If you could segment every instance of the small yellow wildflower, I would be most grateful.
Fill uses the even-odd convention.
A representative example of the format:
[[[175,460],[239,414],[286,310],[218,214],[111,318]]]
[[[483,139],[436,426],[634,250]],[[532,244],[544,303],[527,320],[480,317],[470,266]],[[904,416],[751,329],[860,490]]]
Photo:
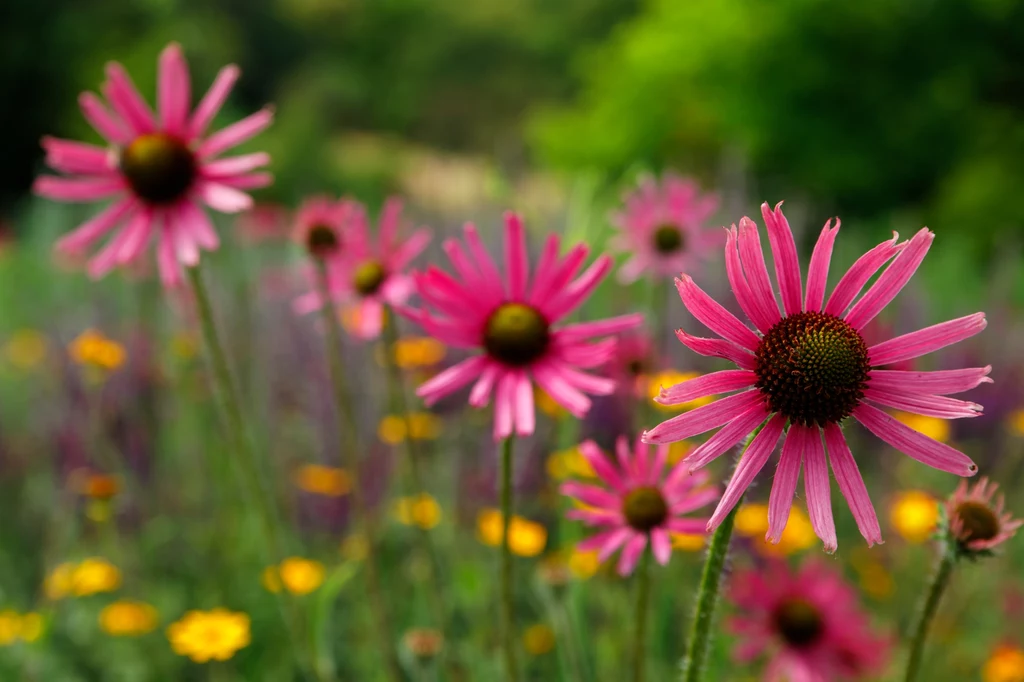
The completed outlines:
[[[983,682],[1024,682],[1024,650],[1008,645],[1000,645],[993,652],[983,668],[982,675]]]
[[[343,540],[341,544],[341,553],[344,558],[349,561],[359,561],[364,559],[367,555],[369,547],[367,538],[361,534],[352,534]]]
[[[595,478],[596,474],[588,461],[580,452],[577,445],[569,448],[552,453],[546,460],[546,468],[549,476],[557,480],[562,480],[566,478]]]
[[[413,369],[436,366],[443,360],[446,352],[445,346],[440,342],[430,337],[410,336],[396,341],[392,349],[395,362],[402,369]]]
[[[48,339],[42,332],[30,329],[23,329],[15,332],[8,340],[4,347],[4,353],[11,365],[20,370],[28,371],[38,367],[45,360],[48,353]]]
[[[509,536],[509,544],[511,552],[519,556],[530,557],[536,556],[542,552],[546,544],[547,532],[543,525],[518,516],[513,516],[510,521]],[[496,509],[486,509],[479,512],[477,525],[479,538],[485,544],[492,546],[500,546],[502,542],[503,521],[501,512]]]
[[[49,600],[55,600],[63,599],[71,594],[73,590],[73,576],[75,568],[75,564],[66,562],[56,566],[44,580],[44,592]]]
[[[0,611],[0,646],[9,646],[20,640],[29,643],[36,641],[41,637],[43,630],[43,619],[39,613],[30,612],[23,615],[11,609]]]
[[[667,461],[668,465],[675,465],[687,455],[694,448],[694,444],[688,441],[684,440],[675,442],[669,445],[669,449]]]
[[[339,497],[351,492],[352,482],[350,474],[343,469],[314,464],[309,464],[299,467],[294,476],[294,480],[297,487],[309,493],[331,497]]]
[[[325,575],[325,566],[320,562],[297,557],[289,557],[276,566],[270,566],[263,570],[262,583],[269,592],[278,593],[281,589],[282,583],[287,591],[293,594],[303,595],[311,593],[322,585]]]
[[[1011,413],[1008,421],[1010,428],[1017,436],[1024,436],[1024,408],[1020,408]]]
[[[22,640],[28,643],[36,641],[42,636],[44,628],[44,623],[42,615],[36,612],[30,612],[22,615],[20,627],[20,636]]]
[[[653,400],[658,397],[662,388],[667,388],[700,376],[700,373],[692,372],[679,372],[675,370],[665,370],[651,375],[648,379],[647,392],[652,404],[657,408],[664,411],[678,411],[691,410],[710,403],[715,399],[711,396],[703,397],[678,405],[664,405]]]
[[[118,568],[103,558],[92,557],[84,560],[74,568],[71,577],[71,590],[78,597],[117,590],[121,583],[121,573]]]
[[[126,357],[126,352],[123,346],[115,341],[108,339],[99,332],[93,329],[88,329],[73,340],[69,346],[69,354],[75,362],[81,365],[107,371],[116,370],[124,364]]]
[[[764,539],[768,528],[768,506],[763,504],[750,503],[741,506],[736,515],[735,528],[737,532],[753,540],[755,549],[766,556],[787,556],[808,548],[815,544],[817,540],[808,516],[801,508],[795,505],[791,507],[786,526],[777,545]]]
[[[950,421],[934,417],[898,412],[892,414],[897,420],[914,430],[919,432],[933,439],[944,443],[949,441],[951,433]]]
[[[413,440],[433,440],[439,437],[441,430],[441,420],[434,414],[427,412],[415,412],[409,414],[407,420],[398,415],[387,415],[380,422],[378,428],[378,436],[382,441],[391,445],[395,445],[402,442],[411,434]]]
[[[534,390],[534,401],[537,408],[542,412],[553,419],[557,420],[569,416],[569,412],[564,407],[558,403],[545,391],[539,387]]]
[[[408,526],[417,526],[424,529],[430,529],[436,527],[440,522],[442,515],[441,507],[433,497],[425,493],[416,496],[401,498],[396,502],[394,512],[397,519],[401,524]]]
[[[707,541],[707,536],[702,534],[682,533],[670,533],[673,549],[695,552],[700,551],[704,548]]]
[[[136,636],[148,633],[156,628],[158,619],[157,610],[151,605],[144,602],[125,600],[119,600],[108,605],[100,612],[98,620],[101,629],[108,634],[114,636]]]
[[[600,567],[600,563],[597,551],[585,552],[574,549],[570,555],[568,561],[569,568],[578,579],[588,579],[596,574]]]
[[[554,649],[556,641],[553,630],[547,624],[538,624],[530,627],[524,632],[523,639],[524,647],[529,654],[536,656],[542,655],[550,652]]]
[[[911,543],[922,543],[928,540],[934,532],[938,523],[939,505],[938,501],[926,492],[918,490],[910,490],[899,493],[894,499],[890,506],[890,522],[899,535]]]
[[[175,654],[187,656],[197,663],[207,662],[212,659],[222,661],[230,659],[237,651],[249,645],[251,640],[249,615],[219,608],[211,611],[190,611],[181,619],[170,625],[167,630],[167,635]]]

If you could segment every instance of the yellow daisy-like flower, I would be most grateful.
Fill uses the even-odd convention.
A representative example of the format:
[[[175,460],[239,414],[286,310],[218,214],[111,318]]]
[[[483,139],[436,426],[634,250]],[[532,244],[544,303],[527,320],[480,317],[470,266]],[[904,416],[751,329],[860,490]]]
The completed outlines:
[[[542,412],[551,418],[557,420],[567,417],[569,414],[567,410],[558,403],[545,391],[539,387],[534,389],[534,401],[537,408]]]
[[[401,444],[409,436],[414,440],[433,440],[439,437],[441,432],[441,420],[434,414],[427,412],[415,412],[409,414],[407,420],[398,415],[387,415],[380,422],[378,426],[378,436],[382,441],[391,445]]]
[[[263,585],[268,591],[276,593],[281,590],[282,584],[287,591],[293,594],[303,595],[311,593],[321,586],[325,577],[325,568],[323,564],[317,561],[296,557],[289,557],[276,566],[271,566],[264,569],[262,576]]]
[[[933,417],[900,412],[897,412],[892,415],[899,421],[913,429],[933,439],[944,443],[949,441],[951,434],[951,429],[949,420]]]
[[[48,353],[49,344],[46,336],[39,331],[28,329],[15,331],[4,346],[4,354],[11,365],[20,370],[27,371],[34,369],[44,362]]]
[[[1000,645],[993,652],[983,668],[982,675],[983,682],[1024,682],[1024,651],[1016,647],[1007,645]]]
[[[436,366],[445,358],[446,348],[442,343],[431,337],[411,336],[397,340],[392,349],[395,362],[400,368],[408,370]]]
[[[109,371],[116,370],[124,364],[127,355],[123,346],[115,341],[109,339],[94,329],[88,329],[82,333],[71,342],[68,349],[71,357],[75,362],[83,366]]]
[[[543,552],[547,538],[547,531],[543,525],[518,516],[513,516],[509,525],[509,545],[511,552],[519,556],[530,557],[536,556]],[[480,512],[477,522],[478,536],[483,543],[492,546],[500,546],[502,542],[503,519],[500,511],[496,509],[485,509]]]
[[[596,474],[586,459],[580,452],[577,445],[563,450],[557,451],[548,456],[546,463],[546,468],[549,476],[557,480],[562,480],[568,478],[596,478]]]
[[[314,494],[330,497],[339,497],[351,492],[352,482],[350,474],[344,469],[313,464],[308,464],[300,467],[294,474],[294,481],[296,486],[305,491]]]
[[[30,643],[38,640],[42,635],[44,631],[44,623],[42,615],[36,612],[29,612],[22,615],[20,626],[20,636],[23,641]]]
[[[86,596],[104,592],[115,591],[121,584],[121,573],[118,568],[103,558],[93,557],[84,560],[74,568],[71,577],[71,591],[77,596]]]
[[[1024,436],[1024,408],[1013,411],[1009,416],[1008,423],[1011,430],[1014,433],[1019,436]]]
[[[220,608],[210,611],[191,610],[181,619],[170,625],[166,631],[173,650],[178,655],[187,656],[197,663],[203,663],[212,660],[228,660],[239,650],[249,645],[251,640],[250,621],[248,615]]]
[[[442,512],[439,503],[429,494],[423,493],[417,496],[401,498],[396,502],[394,512],[395,516],[400,523],[407,526],[416,526],[428,530],[437,526],[442,518]]]
[[[551,652],[555,647],[556,642],[555,635],[551,627],[545,624],[538,624],[530,627],[523,633],[523,641],[524,647],[528,653],[534,656],[538,656]]]
[[[44,592],[48,599],[53,600],[63,599],[71,594],[73,589],[73,576],[76,565],[67,561],[56,566],[44,580]]]
[[[139,636],[150,632],[156,628],[158,620],[158,614],[154,606],[144,602],[125,600],[119,600],[108,605],[100,612],[98,620],[102,630],[112,636]]]
[[[35,642],[41,637],[43,630],[43,619],[39,613],[30,612],[23,615],[11,609],[0,611],[0,646],[10,646],[21,640],[27,643]]]
[[[674,370],[665,370],[648,376],[647,391],[651,404],[660,410],[672,412],[690,410],[708,404],[715,399],[711,396],[703,397],[678,405],[664,405],[654,401],[662,389],[699,377],[701,373],[693,372],[681,372]]]
[[[922,543],[928,540],[935,531],[939,517],[939,501],[927,493],[919,490],[910,490],[899,493],[894,499],[890,506],[890,522],[899,535],[911,543]]]
[[[680,533],[670,533],[673,548],[683,551],[697,552],[703,549],[709,537],[702,534]]]
[[[768,527],[768,505],[751,503],[741,506],[736,515],[735,524],[736,532],[752,539],[756,550],[766,556],[787,556],[806,549],[816,544],[817,540],[808,516],[801,508],[795,505],[791,507],[787,523],[778,543],[774,544],[765,539]]]
[[[570,555],[568,561],[568,566],[573,575],[582,580],[588,579],[595,575],[600,567],[600,562],[598,558],[598,552],[594,551],[590,552],[583,552],[575,548]]]

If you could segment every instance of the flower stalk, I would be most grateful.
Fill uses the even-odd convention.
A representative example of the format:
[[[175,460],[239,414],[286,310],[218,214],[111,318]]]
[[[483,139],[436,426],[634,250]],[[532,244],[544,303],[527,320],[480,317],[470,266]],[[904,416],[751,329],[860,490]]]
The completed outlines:
[[[646,635],[650,596],[651,548],[649,541],[641,557],[638,573],[638,579],[635,618],[634,617],[635,628],[633,682],[643,682],[645,673],[646,653]]]
[[[921,663],[926,639],[931,623],[934,618],[939,603],[948,585],[958,557],[956,550],[947,542],[941,542],[942,549],[928,589],[914,625],[907,665],[903,678],[904,682],[914,682],[917,678]]]
[[[516,640],[514,626],[513,562],[510,546],[509,530],[511,524],[513,503],[512,460],[514,436],[510,435],[502,442],[501,465],[501,491],[502,539],[500,580],[501,586],[501,607],[502,635],[506,665],[506,682],[516,682],[519,678],[516,651]]]

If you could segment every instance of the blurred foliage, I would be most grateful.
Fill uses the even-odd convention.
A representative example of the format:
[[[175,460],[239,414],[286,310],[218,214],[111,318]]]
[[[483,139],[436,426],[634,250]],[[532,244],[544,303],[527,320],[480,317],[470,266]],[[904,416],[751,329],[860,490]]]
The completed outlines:
[[[696,1],[650,0],[640,15],[618,29],[611,41],[579,62],[585,90],[573,106],[542,111],[533,122],[531,138],[542,157],[558,166],[621,171],[638,160],[657,165],[673,165],[711,176],[723,157],[737,154],[746,159],[763,197],[792,197],[795,186],[843,218],[869,217],[910,210],[927,223],[968,232],[982,245],[1024,225],[1024,208],[1013,198],[1024,181],[1024,6],[1012,0],[944,0],[897,3],[827,3],[820,0],[786,0],[770,3],[741,0]]]

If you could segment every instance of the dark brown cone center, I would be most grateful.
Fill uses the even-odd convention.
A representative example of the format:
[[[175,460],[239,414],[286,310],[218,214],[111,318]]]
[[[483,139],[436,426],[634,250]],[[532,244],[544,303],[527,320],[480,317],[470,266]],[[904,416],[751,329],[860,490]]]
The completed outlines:
[[[310,254],[316,257],[326,257],[335,253],[340,249],[341,244],[337,232],[329,226],[321,224],[313,225],[308,231],[306,239],[306,247]]]
[[[146,203],[158,205],[172,203],[182,198],[192,186],[197,174],[197,164],[193,153],[181,140],[165,133],[158,132],[141,135],[121,150],[119,161],[120,170],[134,193]]]
[[[681,250],[685,245],[685,239],[682,231],[678,226],[665,224],[661,226],[654,231],[653,236],[653,244],[656,251],[663,254],[670,254]]]
[[[547,348],[550,340],[549,325],[540,312],[531,306],[520,303],[503,303],[490,316],[485,324],[483,345],[491,356],[507,365],[516,366],[527,365],[542,356]]]
[[[378,261],[366,261],[356,268],[353,278],[353,285],[355,289],[360,295],[367,296],[375,294],[388,276],[383,266]]]
[[[1000,531],[1000,521],[995,511],[987,504],[976,501],[966,501],[959,504],[955,510],[956,517],[960,520],[962,530],[959,538],[962,542],[981,541],[991,540],[998,536]]]
[[[631,527],[640,532],[648,532],[664,523],[670,511],[662,494],[657,488],[650,486],[634,488],[625,496],[622,506],[622,512],[627,522]]]
[[[785,601],[777,607],[773,615],[773,620],[776,630],[785,642],[791,646],[797,648],[805,647],[814,643],[822,635],[824,628],[821,612],[815,605],[804,599],[794,598]]]

